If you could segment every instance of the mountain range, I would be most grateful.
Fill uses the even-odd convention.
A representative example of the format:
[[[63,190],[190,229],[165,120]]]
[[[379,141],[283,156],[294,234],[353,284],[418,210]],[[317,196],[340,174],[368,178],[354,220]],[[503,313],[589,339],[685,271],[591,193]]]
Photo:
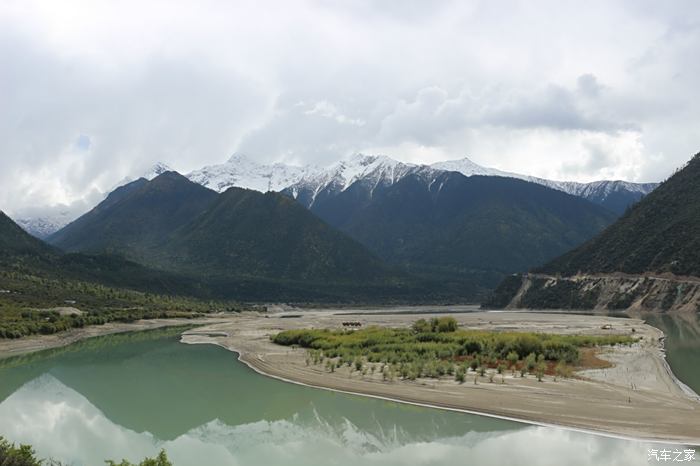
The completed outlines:
[[[294,187],[282,192],[296,198],[322,219],[355,239],[388,263],[402,267],[414,274],[440,277],[444,280],[474,283],[483,289],[493,288],[505,274],[525,270],[567,251],[598,233],[615,219],[615,214],[602,207],[577,197],[533,183],[511,178],[484,176],[467,177],[457,172],[446,172],[423,167],[405,172],[402,166],[393,171],[375,171],[386,176],[362,176],[347,186],[337,183],[327,184],[322,191]]]
[[[486,307],[506,307],[551,309],[608,309],[663,310],[700,311],[700,203],[700,154],[696,154],[688,163],[601,233],[585,243],[541,266],[534,267],[529,274],[508,276],[497,288],[485,304]]]
[[[390,301],[406,293],[416,293],[422,286],[400,272],[392,270],[360,244],[328,225],[296,202],[278,193],[231,188],[219,193],[204,187],[175,172],[165,172],[151,180],[140,179],[118,188],[91,211],[48,238],[50,243],[61,250],[93,254],[115,254],[154,269],[187,276],[217,297],[251,300],[285,299],[294,300],[337,300],[356,301],[380,294]]]
[[[696,154],[687,164],[641,202],[632,208],[616,222],[600,235],[572,251],[537,269],[538,272],[563,274],[624,272],[630,274],[638,274],[648,272],[660,273],[669,272],[675,275],[700,277],[700,154]]]
[[[507,172],[478,165],[467,158],[426,165],[417,165],[400,162],[384,156],[356,155],[325,168],[310,165],[301,167],[282,163],[260,164],[241,154],[235,154],[224,164],[208,166],[187,174],[189,179],[215,191],[222,192],[231,187],[240,187],[264,192],[271,191],[285,191],[308,207],[312,204],[317,196],[342,191],[358,180],[364,180],[369,184],[391,184],[410,174],[421,172],[458,172],[466,176],[494,176],[521,179],[581,197],[621,215],[626,209],[656,187],[657,183],[633,183],[622,181],[598,181],[590,183],[565,182],[555,181]],[[13,217],[25,230],[40,238],[46,238],[90,209],[90,205],[73,205],[18,212]],[[138,178],[152,179],[158,175],[171,170],[166,164],[158,163],[139,176],[122,180],[117,186],[126,184]]]
[[[466,176],[494,176],[520,179],[578,196],[605,207],[619,214],[623,213],[628,206],[636,202],[655,188],[659,183],[634,183],[623,181],[598,181],[587,183],[555,181],[483,167],[466,158],[425,165],[419,165],[401,162],[385,156],[357,154],[322,169],[312,165],[301,167],[278,163],[270,165],[257,164],[242,154],[235,154],[224,164],[209,166],[187,175],[191,180],[220,192],[232,186],[242,187],[262,191],[287,191],[308,206],[318,193],[342,191],[358,180],[364,180],[368,183],[392,184],[408,174],[419,172],[458,172]]]
[[[0,210],[0,271],[3,281],[25,280],[28,275],[34,287],[41,286],[41,279],[57,279],[65,281],[99,283],[104,285],[165,294],[197,295],[199,291],[184,277],[167,272],[151,270],[135,262],[127,260],[120,256],[107,254],[95,255],[76,253],[66,253],[30,235]],[[26,298],[31,300],[39,296],[31,296]]]
[[[232,187],[219,194],[175,172],[164,172],[150,181],[143,178],[119,187],[91,211],[49,237],[48,242],[64,251],[94,254],[116,254],[149,267],[225,283],[242,280],[275,281],[300,289],[310,290],[363,287],[363,293],[382,285],[389,296],[410,282],[415,290],[430,282],[430,293],[474,300],[496,285],[505,274],[525,270],[576,246],[600,231],[616,218],[613,213],[584,199],[519,179],[488,176],[473,176],[390,162],[383,158],[364,158],[354,166],[342,165],[338,173],[332,173],[322,192],[305,191],[299,183],[279,194]]]

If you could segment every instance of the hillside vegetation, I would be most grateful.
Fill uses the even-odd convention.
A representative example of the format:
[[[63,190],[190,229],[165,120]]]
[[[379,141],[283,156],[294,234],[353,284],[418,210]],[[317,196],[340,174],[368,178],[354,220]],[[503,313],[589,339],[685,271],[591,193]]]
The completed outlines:
[[[356,242],[323,222],[297,203],[279,194],[270,192],[263,194],[256,191],[237,188],[230,188],[219,196],[213,204],[193,220],[176,231],[162,250],[163,262],[180,270],[188,270],[207,275],[241,275],[323,282],[327,281],[366,282],[370,280],[385,280],[389,275],[388,270],[380,260]]]
[[[455,301],[476,296],[472,285],[445,286],[439,278],[416,278],[388,266],[358,242],[332,227],[292,200],[279,194],[232,188],[220,194],[202,187],[174,172],[165,172],[151,181],[140,180],[118,189],[93,210],[48,239],[56,246],[84,254],[122,256],[172,280],[181,280],[180,294],[209,298],[251,301],[271,301],[336,303]]]
[[[494,288],[505,275],[515,272],[523,272],[556,256],[582,243],[601,231],[617,217],[614,213],[580,198],[532,183],[509,178],[476,176],[468,177],[452,172],[445,172],[433,179],[416,174],[407,176],[390,186],[368,186],[360,180],[342,192],[332,196],[321,193],[310,210],[361,243],[390,264],[397,265],[416,275],[438,277],[447,282],[453,281],[480,287],[482,291]]]
[[[8,217],[0,212],[0,289],[0,338],[15,338],[35,334],[49,334],[93,324],[102,324],[112,321],[129,322],[144,318],[192,317],[212,311],[242,311],[250,308],[235,302],[208,299],[211,290],[203,289],[185,277],[171,273],[152,270],[117,256],[105,255],[64,254],[27,234]],[[79,312],[63,313],[53,309],[63,307],[77,308]]]
[[[631,208],[616,222],[592,240],[536,270],[543,273],[571,275],[578,273],[598,273],[623,272],[631,274],[670,272],[677,275],[700,276],[700,154],[696,154],[687,164],[651,193]]]
[[[198,215],[217,199],[218,193],[201,186],[174,172],[166,172],[150,181],[140,179],[117,189],[93,209],[48,238],[48,242],[65,251],[91,253],[114,253],[139,262],[145,257],[152,257],[154,252],[166,242],[172,232]]]

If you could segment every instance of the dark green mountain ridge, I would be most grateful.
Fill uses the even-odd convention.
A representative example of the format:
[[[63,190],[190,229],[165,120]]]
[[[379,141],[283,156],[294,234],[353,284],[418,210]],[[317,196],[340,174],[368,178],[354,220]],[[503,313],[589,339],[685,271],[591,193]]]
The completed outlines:
[[[700,154],[696,154],[686,165],[624,214],[621,218],[602,233],[587,243],[535,270],[537,272],[570,275],[578,273],[599,273],[622,272],[632,274],[648,272],[670,272],[677,275],[700,276]]]
[[[700,200],[700,154],[696,154],[686,165],[624,214],[620,219],[591,240],[525,275],[512,275],[505,279],[484,303],[485,308],[591,309],[651,311],[700,311]]]
[[[408,175],[390,186],[369,184],[361,179],[340,193],[319,193],[310,209],[317,215],[364,245],[388,263],[403,267],[413,273],[454,281],[476,284],[482,289],[493,288],[505,274],[526,270],[574,247],[595,235],[614,220],[616,214],[580,198],[536,184],[512,178],[485,176],[465,176],[456,172],[442,172],[436,176],[430,171]]]
[[[146,266],[190,277],[215,295],[250,300],[322,300],[332,302],[340,300],[356,301],[383,299],[390,300],[411,295],[442,298],[442,292],[431,288],[436,285],[429,281],[418,283],[404,273],[393,270],[354,240],[333,228],[293,201],[279,194],[232,188],[220,194],[202,187],[173,172],[167,172],[148,182],[142,180],[121,190],[116,197],[112,195],[90,212],[49,238],[52,245],[72,251],[118,254]]]

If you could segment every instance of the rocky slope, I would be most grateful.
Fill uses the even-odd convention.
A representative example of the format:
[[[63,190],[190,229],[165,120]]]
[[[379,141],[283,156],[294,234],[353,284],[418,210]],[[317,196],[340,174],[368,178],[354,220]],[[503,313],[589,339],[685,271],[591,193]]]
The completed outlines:
[[[514,275],[504,279],[485,303],[485,307],[516,307],[550,309],[588,309],[671,310],[700,311],[700,183],[700,154],[696,154],[689,162],[595,238],[523,276]]]
[[[613,274],[578,275],[567,277],[538,274],[514,275],[503,281],[487,302],[483,303],[484,308],[527,309],[569,309],[615,311],[685,311],[696,312],[700,311],[700,279],[695,277],[681,277],[670,274],[656,275],[632,275],[617,273]]]

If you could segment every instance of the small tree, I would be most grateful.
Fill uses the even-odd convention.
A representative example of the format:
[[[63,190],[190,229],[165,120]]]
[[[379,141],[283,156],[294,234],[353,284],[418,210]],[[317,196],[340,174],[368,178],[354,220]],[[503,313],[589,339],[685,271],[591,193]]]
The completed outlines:
[[[537,359],[535,353],[531,353],[526,357],[525,362],[525,368],[526,366],[528,372],[532,373],[535,368],[537,363]]]
[[[564,361],[560,361],[555,368],[555,382],[557,377],[562,378],[566,378],[569,374],[569,369],[565,362]]]
[[[506,358],[512,371],[513,371],[513,375],[515,375],[515,369],[519,358],[518,354],[514,351],[512,351],[508,353],[507,358]]]
[[[460,365],[457,369],[455,375],[455,380],[460,383],[460,384],[465,382],[466,371],[464,367]]]
[[[539,382],[543,382],[542,381],[545,371],[546,366],[544,362],[539,362],[536,367],[536,373],[537,379]]]

